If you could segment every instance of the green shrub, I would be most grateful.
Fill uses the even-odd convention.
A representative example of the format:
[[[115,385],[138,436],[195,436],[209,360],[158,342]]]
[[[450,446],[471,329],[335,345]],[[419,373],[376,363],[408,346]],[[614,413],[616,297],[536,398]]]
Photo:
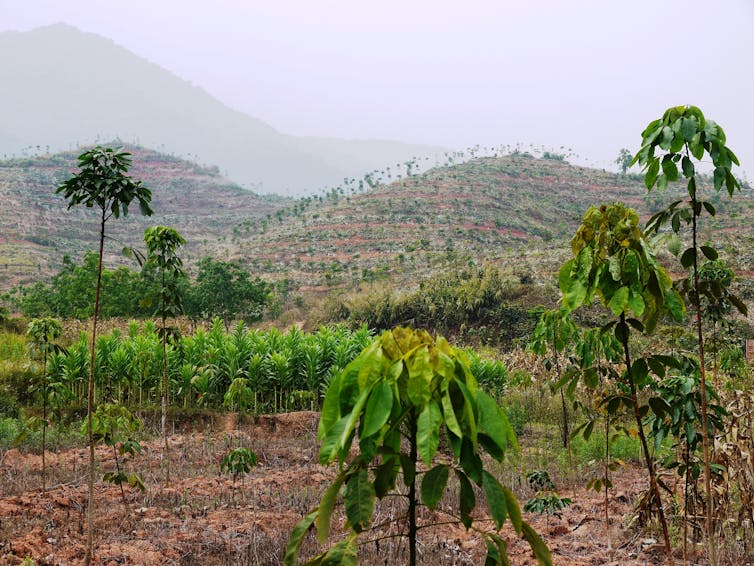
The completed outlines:
[[[24,334],[19,334],[14,332],[0,331],[0,360],[9,361],[16,361],[25,360],[28,356],[27,341]]]
[[[16,418],[4,417],[0,417],[0,450],[7,450],[15,445],[15,441],[21,431],[22,425],[20,420]]]
[[[29,366],[20,362],[6,361],[0,361],[0,375],[2,375],[2,380],[1,385],[8,389],[9,395],[15,398],[18,404],[25,406],[29,406],[33,403],[35,390],[34,386],[39,377],[35,371]]]
[[[587,442],[582,435],[578,435],[572,439],[571,445],[574,458],[578,461],[584,463],[594,460],[603,460],[605,453],[605,441],[604,434],[600,434],[596,429]],[[638,437],[630,437],[623,434],[617,434],[611,438],[610,451],[612,459],[619,459],[625,461],[633,461],[637,462],[641,460],[641,447]]]
[[[0,384],[0,417],[16,417],[18,414],[19,406],[17,398],[11,389],[6,384]]]
[[[504,407],[509,423],[514,430],[516,436],[521,436],[524,431],[525,426],[530,419],[525,406],[521,404],[511,404],[509,405],[505,405]]]

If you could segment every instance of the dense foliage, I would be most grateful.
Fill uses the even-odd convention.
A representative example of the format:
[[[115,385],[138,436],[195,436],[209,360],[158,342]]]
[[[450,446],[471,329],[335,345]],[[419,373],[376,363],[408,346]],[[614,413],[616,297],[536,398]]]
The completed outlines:
[[[390,288],[375,288],[339,299],[327,315],[334,320],[345,320],[354,325],[367,324],[371,329],[384,330],[400,325],[427,328],[439,333],[456,335],[469,342],[487,344],[509,343],[515,340],[524,340],[532,333],[541,311],[541,296],[530,297],[534,287],[517,279],[506,278],[498,267],[490,266],[480,267],[469,267],[445,272],[422,281],[417,289],[405,292]]]
[[[253,278],[240,264],[207,257],[200,261],[198,275],[193,283],[186,275],[177,277],[174,286],[183,298],[183,312],[194,320],[209,320],[219,315],[227,324],[237,319],[252,321],[261,319],[264,309],[273,303],[273,287],[258,277]],[[65,319],[84,319],[92,316],[97,269],[97,253],[88,252],[79,266],[68,256],[64,256],[62,269],[48,283],[40,282],[17,290],[15,296],[20,312],[28,317],[54,316]],[[142,318],[152,316],[162,294],[161,280],[157,273],[158,266],[148,261],[140,272],[124,266],[113,269],[103,269],[100,312],[102,317]]]

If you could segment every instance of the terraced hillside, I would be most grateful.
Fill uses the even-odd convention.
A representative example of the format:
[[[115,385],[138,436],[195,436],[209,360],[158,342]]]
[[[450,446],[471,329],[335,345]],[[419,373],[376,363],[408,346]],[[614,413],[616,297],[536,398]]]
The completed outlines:
[[[233,250],[258,272],[293,279],[308,288],[324,289],[383,278],[414,281],[424,272],[433,272],[451,263],[491,261],[507,265],[512,273],[549,278],[567,251],[568,241],[589,205],[619,200],[637,208],[645,219],[680,195],[681,188],[647,195],[640,175],[625,176],[571,165],[562,160],[537,158],[524,154],[493,158],[480,158],[463,164],[438,168],[363,192],[335,189],[320,199],[300,200],[294,209],[281,210],[247,239],[241,239]],[[739,269],[752,270],[754,233],[752,190],[748,188],[731,200],[720,194],[710,198],[718,207],[718,217],[703,224],[705,238],[713,238]]]
[[[188,241],[184,258],[190,263],[208,254],[222,254],[227,244],[247,226],[286,205],[291,201],[277,197],[262,197],[241,188],[222,177],[215,168],[207,168],[157,152],[136,147],[127,147],[133,154],[132,176],[143,181],[153,192],[152,206],[155,212],[154,217],[141,217],[136,208],[129,216],[108,224],[108,234],[114,239],[107,242],[108,262],[124,262],[119,252],[124,245],[140,245],[144,229],[154,224],[168,224],[179,230]],[[79,259],[86,250],[95,249],[98,229],[96,213],[79,207],[67,211],[65,201],[54,189],[75,170],[77,151],[36,158],[0,161],[0,291],[16,284],[48,276],[61,266],[63,253]]]
[[[348,289],[369,281],[389,280],[396,285],[417,285],[425,276],[470,263],[495,263],[505,268],[513,277],[552,282],[552,276],[568,250],[568,241],[588,206],[618,199],[638,209],[644,219],[679,196],[681,188],[647,195],[640,176],[617,174],[571,165],[559,158],[535,158],[525,153],[479,158],[461,164],[439,167],[386,184],[352,181],[325,194],[296,201],[274,197],[261,197],[233,185],[214,170],[145,149],[131,148],[134,154],[133,175],[152,187],[155,216],[147,219],[137,214],[110,224],[111,235],[130,244],[139,244],[144,227],[158,223],[173,225],[189,240],[184,257],[189,268],[205,254],[242,260],[253,274],[272,280],[287,279],[303,293]],[[75,168],[74,152],[40,158],[0,162],[0,291],[17,282],[44,277],[59,268],[64,252],[77,257],[96,245],[96,215],[81,209],[66,211],[64,201],[53,190]],[[731,200],[721,194],[708,197],[718,206],[718,217],[704,222],[702,238],[712,240],[739,274],[754,278],[754,200],[749,186]],[[123,261],[118,255],[122,244],[110,241],[108,262]],[[676,269],[678,264],[667,255],[669,268]]]

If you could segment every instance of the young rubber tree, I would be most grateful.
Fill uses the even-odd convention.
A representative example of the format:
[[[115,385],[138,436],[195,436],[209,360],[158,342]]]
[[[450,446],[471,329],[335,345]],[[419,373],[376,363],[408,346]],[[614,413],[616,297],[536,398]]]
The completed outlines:
[[[613,411],[608,410],[606,399],[611,398],[617,390],[616,385],[620,377],[616,368],[621,362],[623,355],[622,345],[611,332],[604,332],[599,328],[592,328],[585,331],[579,336],[574,349],[575,371],[569,371],[563,378],[562,386],[574,390],[580,380],[592,394],[591,403],[578,400],[574,401],[586,417],[585,421],[573,430],[573,436],[581,434],[585,441],[589,440],[599,420],[603,419],[603,429],[605,448],[602,477],[589,480],[586,485],[587,490],[592,489],[598,493],[604,488],[604,505],[605,527],[608,548],[611,548],[609,524],[609,490],[613,487],[609,472],[614,472],[621,463],[619,459],[611,459],[611,427],[622,428],[618,423],[623,420],[617,413],[618,407],[613,407]]]
[[[555,372],[555,385],[559,384],[563,376],[563,369],[561,363],[563,355],[577,343],[579,335],[579,329],[571,319],[566,309],[560,308],[543,312],[535,328],[530,345],[531,350],[539,356],[545,356],[548,352],[552,355],[545,360],[545,366],[548,371],[554,368]],[[565,391],[563,387],[557,387],[560,391],[563,424],[562,429],[562,435],[563,447],[568,449],[569,465],[571,461],[571,449],[568,412],[565,397]],[[573,392],[569,389],[569,395]]]
[[[169,336],[176,336],[177,332],[175,328],[168,328],[166,322],[168,317],[173,318],[183,312],[182,295],[180,282],[185,275],[181,258],[177,254],[177,249],[186,243],[185,239],[173,228],[164,226],[153,226],[145,230],[144,238],[147,250],[147,265],[156,268],[159,279],[159,296],[154,314],[160,318],[159,334],[161,338],[162,354],[162,371],[163,375],[161,397],[161,432],[164,442],[162,459],[164,464],[166,486],[170,480],[169,447],[167,436],[166,425],[169,390],[167,344]]]
[[[484,492],[488,510],[497,530],[508,518],[517,533],[528,541],[540,564],[552,564],[550,552],[535,531],[523,520],[516,497],[485,469],[478,449],[483,449],[496,461],[501,462],[509,444],[515,445],[515,436],[504,413],[490,396],[479,388],[463,352],[454,348],[442,337],[432,338],[426,331],[397,328],[381,335],[331,381],[324,399],[318,434],[321,445],[319,460],[324,466],[338,459],[342,469],[323,496],[319,506],[294,527],[284,560],[286,566],[295,566],[303,536],[315,522],[320,544],[328,539],[332,514],[338,494],[344,485],[345,513],[351,533],[347,538],[313,559],[308,564],[356,564],[358,534],[368,529],[371,523],[376,499],[393,493],[400,471],[407,489],[407,530],[399,535],[408,539],[409,566],[417,564],[417,517],[419,504],[448,515],[483,536],[488,550],[486,564],[509,564],[505,542],[496,532],[474,527],[472,513],[476,505],[474,483]],[[453,473],[459,484],[459,514],[437,508]],[[448,438],[449,452],[435,462],[441,438]],[[352,445],[358,437],[358,456],[350,457]]]
[[[638,388],[649,383],[649,370],[660,373],[665,370],[657,365],[666,357],[632,361],[629,346],[630,327],[644,333],[651,333],[662,316],[669,314],[679,321],[683,318],[685,310],[683,301],[673,287],[670,277],[658,263],[639,225],[638,213],[620,203],[590,207],[585,214],[582,224],[571,241],[574,258],[565,263],[558,274],[563,306],[570,310],[592,303],[596,295],[617,319],[605,327],[611,328],[623,347],[625,368],[622,380],[628,388],[627,399],[632,409],[648,472],[651,491],[653,495],[662,529],[668,561],[673,564],[667,522],[664,515],[653,458],[643,429],[643,418],[650,407],[639,405]]]
[[[93,416],[93,434],[96,442],[102,441],[107,446],[112,448],[116,468],[116,472],[108,472],[103,475],[103,480],[119,485],[124,508],[128,513],[128,507],[123,486],[126,483],[145,492],[145,486],[140,476],[135,473],[126,473],[122,468],[118,455],[133,457],[143,451],[139,442],[134,437],[141,428],[141,421],[137,418],[125,407],[117,403],[106,403],[98,407]]]
[[[47,372],[48,358],[50,354],[59,352],[63,349],[54,343],[60,336],[62,332],[61,324],[57,319],[47,317],[34,319],[28,323],[27,334],[31,340],[30,346],[32,357],[42,356],[42,398],[43,402],[42,429],[42,494],[46,494],[46,434],[48,423],[48,376]]]
[[[717,260],[718,253],[713,246],[698,244],[699,221],[705,213],[713,217],[717,211],[712,203],[702,199],[699,193],[697,165],[708,157],[713,165],[713,187],[718,193],[724,186],[730,198],[741,186],[732,173],[733,165],[739,165],[738,157],[726,146],[726,137],[722,128],[712,120],[706,119],[701,110],[694,106],[677,106],[667,109],[662,117],[651,122],[642,133],[642,146],[631,163],[639,162],[645,172],[645,184],[649,192],[655,187],[660,191],[683,177],[686,181],[688,200],[675,201],[650,219],[648,229],[656,232],[668,224],[675,233],[680,232],[681,223],[691,226],[692,245],[682,253],[680,260],[684,268],[691,269],[690,285],[681,286],[694,308],[699,357],[702,429],[702,445],[703,449],[707,539],[710,563],[716,566],[717,558],[712,511],[710,468],[710,446],[707,421],[707,395],[704,339],[703,335],[701,297],[706,296],[714,300],[722,294],[716,282],[700,280],[699,267],[702,255],[710,260]],[[747,308],[734,296],[728,294],[727,299],[743,313]]]
[[[142,214],[149,216],[153,213],[150,207],[151,193],[140,181],[134,181],[127,173],[132,163],[130,153],[98,146],[81,154],[78,158],[78,165],[81,170],[59,186],[56,192],[62,194],[68,202],[68,208],[81,204],[89,208],[97,209],[99,216],[99,242],[96,284],[90,350],[89,376],[87,394],[87,425],[89,449],[89,468],[87,522],[87,544],[85,562],[87,566],[91,564],[93,545],[93,515],[95,468],[95,445],[92,426],[92,417],[94,410],[94,381],[96,334],[100,303],[100,298],[105,231],[107,221],[114,217],[126,216],[132,202],[136,200]]]

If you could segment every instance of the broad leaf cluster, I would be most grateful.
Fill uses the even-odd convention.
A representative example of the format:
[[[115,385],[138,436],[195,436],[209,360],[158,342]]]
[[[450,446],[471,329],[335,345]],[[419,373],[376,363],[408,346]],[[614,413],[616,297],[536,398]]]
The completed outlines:
[[[630,317],[629,322],[650,332],[654,329],[660,317],[667,313],[680,322],[685,312],[685,306],[666,271],[659,265],[639,225],[637,212],[619,203],[590,207],[584,217],[582,224],[571,241],[571,246],[575,257],[564,264],[559,273],[559,285],[563,295],[562,300],[565,307],[571,311],[583,304],[590,305],[595,295],[616,317],[624,314]]]
[[[153,213],[150,207],[151,191],[144,186],[141,181],[135,181],[126,174],[131,165],[130,153],[98,146],[78,156],[79,172],[63,183],[55,192],[63,194],[68,203],[68,209],[81,203],[90,208],[96,207],[103,211],[103,218],[126,216],[132,202],[135,198],[142,214],[148,216]]]
[[[376,499],[384,497],[395,488],[400,472],[409,489],[421,475],[420,500],[430,509],[436,509],[453,473],[459,484],[460,523],[472,529],[472,511],[477,505],[473,483],[483,490],[495,527],[499,529],[508,518],[517,533],[526,537],[541,563],[550,563],[549,552],[536,533],[523,522],[517,499],[484,466],[479,454],[480,447],[497,461],[501,461],[509,445],[517,446],[515,437],[504,413],[490,396],[480,389],[463,352],[454,348],[442,337],[432,338],[427,332],[398,327],[383,334],[369,346],[331,382],[324,400],[318,434],[321,445],[319,460],[323,466],[337,460],[345,466],[325,493],[318,508],[301,522],[293,532],[285,560],[286,565],[295,564],[303,535],[315,522],[320,542],[327,541],[331,517],[339,491],[345,486],[344,504],[348,523],[354,534],[309,563],[355,564],[356,535],[370,527]],[[488,546],[488,564],[507,564],[506,544],[496,533],[482,533]],[[442,462],[434,465],[442,436],[448,439],[450,453],[442,455]],[[358,455],[348,461],[356,436],[359,449]],[[401,441],[408,437],[411,448],[407,454]],[[417,457],[427,469],[424,473],[417,469]],[[336,559],[341,553],[354,558],[347,561]]]

